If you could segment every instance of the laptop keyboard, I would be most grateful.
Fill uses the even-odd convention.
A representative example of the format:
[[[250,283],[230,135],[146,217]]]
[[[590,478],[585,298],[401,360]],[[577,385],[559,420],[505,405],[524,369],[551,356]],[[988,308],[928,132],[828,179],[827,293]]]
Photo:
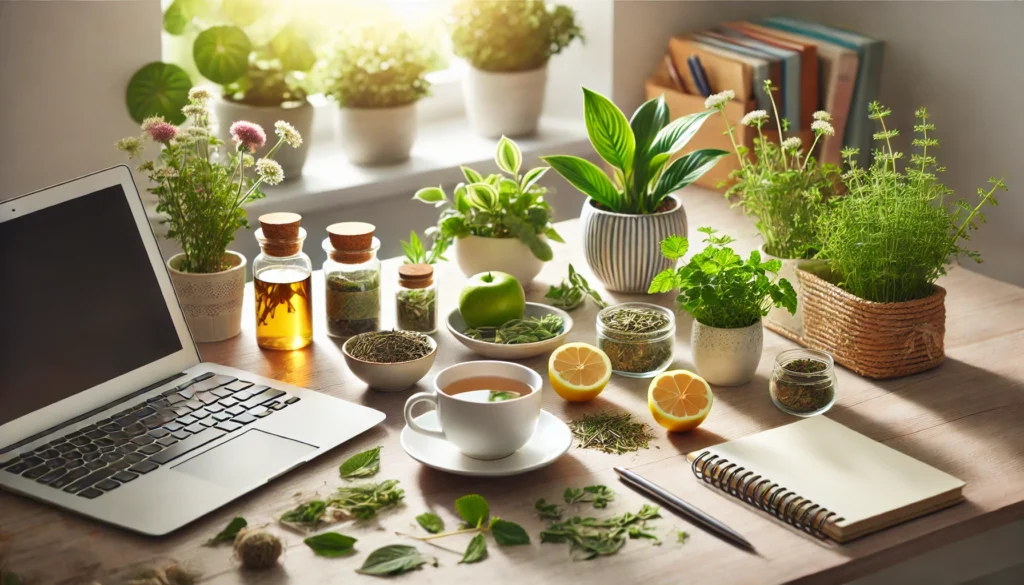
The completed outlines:
[[[299,398],[280,390],[227,376],[204,373],[176,387],[37,448],[0,463],[3,470],[88,499],[94,499],[207,444],[297,402]]]

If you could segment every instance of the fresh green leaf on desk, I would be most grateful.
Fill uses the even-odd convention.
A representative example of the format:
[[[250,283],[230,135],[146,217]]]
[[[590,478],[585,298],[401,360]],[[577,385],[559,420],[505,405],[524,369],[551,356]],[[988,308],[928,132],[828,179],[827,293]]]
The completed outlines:
[[[321,500],[314,500],[306,502],[287,512],[280,517],[280,521],[283,522],[309,526],[315,525],[322,518],[327,507],[327,503]]]
[[[471,494],[458,498],[455,502],[455,507],[460,516],[468,527],[476,528],[480,528],[484,526],[489,516],[489,506],[486,500],[482,496],[475,494]]]
[[[234,517],[224,529],[205,543],[205,546],[214,546],[221,543],[228,542],[233,542],[239,531],[243,528],[247,526],[247,521],[241,517]]]
[[[647,538],[652,535],[646,530],[646,521],[659,517],[659,508],[645,504],[637,513],[628,512],[622,515],[603,519],[577,516],[552,524],[540,534],[542,543],[569,543],[573,551],[582,551],[584,561],[617,553],[624,545],[628,538]]]
[[[529,544],[530,538],[526,531],[519,524],[501,519],[495,519],[491,524],[491,531],[496,541],[499,545],[506,546]]]
[[[351,552],[357,539],[334,532],[328,532],[316,535],[304,539],[304,543],[312,549],[317,555],[327,557],[337,557],[345,555]]]
[[[606,508],[608,503],[614,499],[615,495],[614,491],[607,487],[602,485],[595,485],[591,486],[587,486],[581,489],[577,488],[567,488],[564,493],[564,498],[567,504],[571,504],[591,502],[595,508]]]
[[[496,328],[491,327],[469,328],[463,334],[473,339],[498,344],[514,344],[533,343],[551,339],[562,333],[564,325],[562,318],[553,314],[548,314],[541,317],[532,317],[511,320]]]
[[[535,509],[541,518],[554,519],[560,519],[562,514],[560,507],[555,503],[547,504],[544,498],[538,498],[535,503]]]
[[[356,454],[345,461],[339,468],[341,477],[345,479],[352,479],[373,476],[380,470],[380,455],[381,447],[379,446],[372,449]]]
[[[383,482],[350,487],[339,488],[335,494],[327,500],[327,504],[344,512],[360,520],[366,520],[376,515],[380,510],[397,506],[404,497],[404,490],[397,487],[399,482],[395,480],[387,480]]]
[[[487,557],[487,552],[486,541],[483,533],[478,533],[470,541],[462,559],[460,560],[460,564],[467,564],[479,562],[483,560]]]
[[[388,545],[372,552],[357,571],[362,574],[378,576],[391,576],[401,574],[418,569],[432,559],[422,556],[415,547],[404,545]],[[437,558],[431,561],[437,567]]]
[[[432,534],[438,534],[444,530],[444,522],[438,515],[427,512],[416,517],[417,523],[428,532]]]

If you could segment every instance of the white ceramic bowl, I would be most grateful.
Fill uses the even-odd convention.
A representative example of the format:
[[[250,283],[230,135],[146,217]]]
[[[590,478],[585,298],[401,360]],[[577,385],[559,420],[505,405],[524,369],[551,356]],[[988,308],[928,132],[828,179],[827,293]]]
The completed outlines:
[[[542,317],[549,314],[555,314],[563,319],[563,332],[551,339],[539,342],[520,344],[500,344],[473,339],[463,334],[467,327],[458,309],[453,310],[449,315],[447,321],[447,327],[454,337],[471,350],[488,358],[504,360],[517,360],[530,358],[550,352],[563,344],[566,337],[573,327],[573,320],[565,311],[546,305],[538,303],[527,302],[523,317]]]
[[[413,361],[394,363],[380,363],[370,362],[356,358],[349,354],[347,347],[351,338],[343,344],[342,349],[346,363],[353,374],[373,389],[388,392],[395,392],[404,390],[413,386],[429,372],[435,360],[437,352],[437,342],[431,337],[425,336],[430,342],[432,349],[428,355]]]

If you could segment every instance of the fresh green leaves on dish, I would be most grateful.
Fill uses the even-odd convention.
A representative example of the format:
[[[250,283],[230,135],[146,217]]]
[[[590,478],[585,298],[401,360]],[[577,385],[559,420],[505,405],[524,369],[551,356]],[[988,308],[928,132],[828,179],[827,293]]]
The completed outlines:
[[[328,532],[316,535],[304,539],[304,543],[312,549],[317,555],[327,557],[338,557],[343,556],[352,552],[354,544],[358,539],[335,532]]]
[[[380,455],[381,447],[379,446],[354,455],[341,464],[339,469],[341,477],[348,480],[373,476],[380,470]]]
[[[357,572],[361,574],[377,576],[393,576],[416,570],[428,563],[437,564],[437,559],[425,557],[414,547],[406,545],[388,545],[372,552],[366,559],[363,564]]]
[[[522,319],[516,319],[509,321],[497,328],[490,327],[472,328],[464,330],[464,335],[473,339],[498,344],[514,344],[533,343],[551,339],[561,334],[564,328],[563,318],[553,314],[547,314],[540,317],[529,317]]]
[[[247,526],[247,521],[241,517],[234,517],[225,528],[216,535],[208,540],[204,546],[214,546],[226,542],[233,542],[235,538],[241,529]]]

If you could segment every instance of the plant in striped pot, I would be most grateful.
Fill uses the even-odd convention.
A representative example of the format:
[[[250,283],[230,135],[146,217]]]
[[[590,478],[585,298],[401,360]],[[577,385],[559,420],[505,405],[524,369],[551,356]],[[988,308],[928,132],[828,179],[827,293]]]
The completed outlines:
[[[686,216],[680,199],[674,193],[698,179],[729,152],[715,149],[701,149],[673,159],[697,132],[707,117],[714,113],[716,102],[730,99],[727,92],[708,98],[706,111],[691,114],[669,122],[669,111],[662,95],[645,103],[628,119],[609,99],[584,87],[584,111],[588,134],[597,154],[613,168],[611,178],[596,165],[579,157],[560,155],[542,157],[552,168],[588,197],[581,214],[587,263],[594,274],[611,291],[635,293],[646,292],[651,281],[659,272],[674,267],[674,262],[660,255],[660,242],[672,234],[686,234]]]

